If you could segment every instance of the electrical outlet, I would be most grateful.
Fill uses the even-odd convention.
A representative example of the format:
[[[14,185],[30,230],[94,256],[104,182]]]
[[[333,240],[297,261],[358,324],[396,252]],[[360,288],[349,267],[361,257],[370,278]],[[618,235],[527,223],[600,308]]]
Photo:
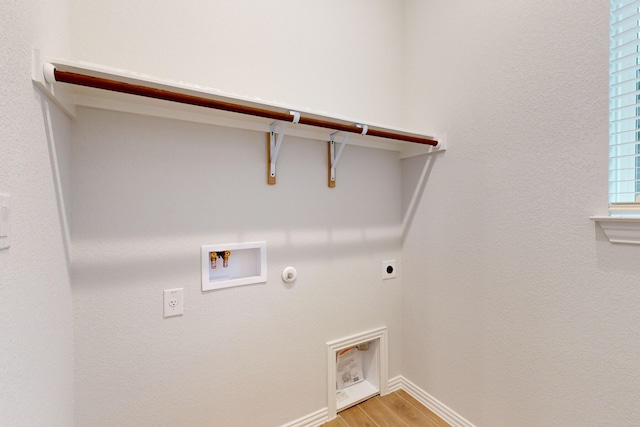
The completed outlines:
[[[384,280],[389,279],[396,278],[396,261],[394,260],[386,260],[388,261],[383,261],[382,266],[382,279]]]
[[[184,314],[184,305],[183,288],[164,290],[164,317],[168,317],[180,315]]]

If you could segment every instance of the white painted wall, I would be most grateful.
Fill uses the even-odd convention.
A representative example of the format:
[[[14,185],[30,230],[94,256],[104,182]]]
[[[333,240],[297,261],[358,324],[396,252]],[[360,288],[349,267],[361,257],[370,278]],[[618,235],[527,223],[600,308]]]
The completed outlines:
[[[326,188],[326,143],[287,137],[278,162],[278,185],[266,186],[266,134],[83,109],[73,126],[72,171],[73,290],[74,294],[76,425],[218,425],[275,426],[326,407],[326,341],[385,325],[389,326],[391,376],[400,374],[401,279],[381,281],[381,261],[400,258],[400,163],[396,153],[348,146],[340,161],[337,189]],[[401,1],[305,2],[181,2],[108,1],[72,3],[72,58],[144,73],[334,114],[397,123],[400,119],[402,32],[402,5]],[[204,293],[200,292],[200,245],[267,240],[269,272],[267,284]],[[185,289],[185,316],[166,320],[162,316],[162,290],[177,287]],[[279,274],[286,265],[295,265],[300,275],[295,285],[284,285]]]
[[[31,48],[38,47],[66,54],[68,47],[68,3],[61,0],[56,2],[37,1],[23,2],[0,1],[0,150],[0,192],[11,194],[11,247],[0,252],[0,388],[0,424],[8,426],[70,426],[73,418],[73,355],[72,300],[57,202],[54,174],[50,160],[51,143],[57,144],[61,162],[65,164],[70,135],[69,121],[35,89],[31,81]]]
[[[311,109],[375,123],[396,124],[402,119],[399,105],[402,83],[400,64],[402,53],[402,0],[326,0],[321,2],[289,0],[261,1],[218,0],[214,1],[191,0],[179,2],[168,0],[136,0],[88,1],[75,0],[72,11],[72,43],[74,58],[168,79],[216,88],[226,92],[281,103],[287,106]]]
[[[75,303],[77,425],[214,425],[278,426],[326,406],[326,341],[385,325],[390,328],[390,376],[400,374],[401,279],[381,281],[381,262],[400,255],[400,163],[395,152],[347,146],[341,160],[337,188],[329,189],[326,184],[326,142],[286,138],[278,163],[278,185],[266,185],[266,137],[261,133],[82,108],[74,124],[72,156],[73,192],[73,284]],[[200,289],[200,245],[265,240],[268,246],[268,283],[202,293]],[[162,319],[162,289],[185,288],[185,313],[182,317]],[[296,266],[299,274],[295,284],[285,284],[279,276],[286,265]]]
[[[264,185],[264,135],[86,109],[73,124],[73,202],[76,425],[199,424],[215,418],[222,425],[277,425],[325,406],[324,341],[383,324],[390,326],[391,376],[401,373],[478,426],[591,425],[638,425],[638,356],[639,352],[636,249],[610,245],[587,216],[605,212],[607,2],[419,1],[402,2],[268,2],[201,2],[175,7],[173,2],[71,2],[71,57],[327,112],[418,128],[447,130],[451,148],[437,157],[402,251],[403,278],[392,284],[379,281],[379,260],[399,256],[400,166],[392,153],[349,147],[343,158],[336,190],[326,189],[323,144],[290,138],[283,149],[278,186]],[[40,97],[27,79],[30,47],[65,57],[65,2],[3,5],[11,13],[0,13],[2,76],[17,85],[2,85],[0,190],[14,194],[14,246],[0,255],[0,288],[10,307],[2,312],[2,410],[11,425],[70,425],[72,395],[69,291]],[[203,294],[199,291],[198,250],[200,244],[261,239],[269,241],[269,283]],[[185,287],[186,316],[170,319],[161,318],[161,290],[171,287]],[[68,121],[53,110],[54,136],[59,145],[68,140]],[[283,285],[277,274],[288,263],[297,266],[301,275],[294,286]],[[406,184],[420,172],[422,158],[402,164]],[[36,244],[46,257],[31,257]],[[195,189],[207,182],[207,198]],[[353,303],[366,294],[367,306]],[[221,175],[234,184],[219,185]],[[48,287],[35,288],[45,277]]]
[[[404,248],[403,349],[402,374],[478,426],[640,426],[640,337],[637,326],[640,320],[638,247],[611,245],[588,216],[606,213],[607,145],[607,60],[608,2],[603,0],[581,2],[473,1],[406,1],[408,91],[406,99],[408,125],[427,121],[430,127],[447,130],[450,148],[436,159]],[[404,165],[409,176],[422,166],[416,159]]]

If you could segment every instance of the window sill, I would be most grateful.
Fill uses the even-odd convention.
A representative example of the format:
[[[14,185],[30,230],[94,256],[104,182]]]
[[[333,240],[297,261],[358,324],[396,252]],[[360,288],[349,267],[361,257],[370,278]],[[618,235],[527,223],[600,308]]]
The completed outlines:
[[[592,216],[590,219],[598,223],[611,243],[630,244],[640,245],[640,217],[622,217],[600,216]]]

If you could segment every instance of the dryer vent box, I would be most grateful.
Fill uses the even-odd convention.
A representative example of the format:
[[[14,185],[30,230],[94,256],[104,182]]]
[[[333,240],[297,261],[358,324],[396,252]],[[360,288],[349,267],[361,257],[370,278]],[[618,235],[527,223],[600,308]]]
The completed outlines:
[[[387,327],[380,328],[337,340],[327,343],[329,373],[328,378],[328,399],[327,403],[329,419],[335,418],[336,413],[377,395],[386,395],[388,388],[388,358]],[[348,366],[344,366],[345,361]]]

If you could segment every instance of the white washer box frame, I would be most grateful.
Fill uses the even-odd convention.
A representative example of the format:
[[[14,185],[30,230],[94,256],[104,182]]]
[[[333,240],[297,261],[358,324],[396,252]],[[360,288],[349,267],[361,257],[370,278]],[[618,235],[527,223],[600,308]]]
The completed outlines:
[[[260,283],[266,283],[267,275],[266,241],[258,241],[256,242],[238,243],[207,245],[201,246],[201,268],[202,290],[206,291],[231,287]],[[245,266],[247,271],[252,272],[245,276],[216,279],[211,280],[210,275],[210,262],[209,253],[214,252],[231,251],[231,257],[233,257],[233,251],[252,251],[257,252],[255,256],[255,264],[250,266]],[[218,263],[223,264],[221,259]],[[257,269],[258,275],[254,274]],[[231,258],[229,262],[233,262]],[[242,266],[238,267],[242,270]]]

